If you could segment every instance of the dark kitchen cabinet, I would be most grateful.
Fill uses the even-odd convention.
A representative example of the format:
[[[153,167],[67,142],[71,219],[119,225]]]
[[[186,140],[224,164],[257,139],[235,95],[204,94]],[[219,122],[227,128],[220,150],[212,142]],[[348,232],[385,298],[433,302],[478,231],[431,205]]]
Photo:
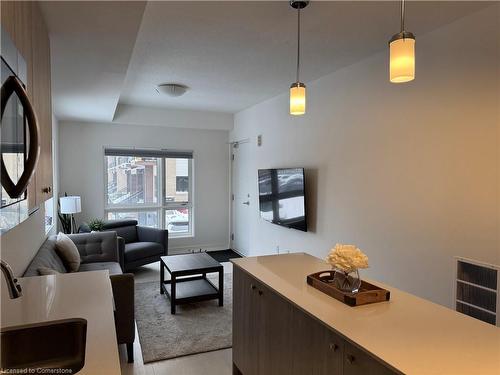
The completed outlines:
[[[256,332],[258,328],[257,315],[258,315],[255,292],[251,282],[250,276],[235,268],[233,277],[233,361],[241,372],[250,375],[257,373],[257,367],[255,360],[258,355],[258,342]]]
[[[362,350],[353,345],[328,327],[296,306],[264,284],[235,265],[233,271],[233,373],[247,375],[274,375],[278,374],[305,375],[383,375],[396,373]]]
[[[281,374],[290,373],[291,366],[290,357],[290,326],[292,317],[291,310],[291,305],[277,295],[268,288],[242,271],[236,269],[233,284],[233,349],[233,360],[242,374]]]
[[[344,375],[389,375],[394,374],[394,372],[375,359],[368,355],[363,351],[347,341],[344,348]]]
[[[291,329],[293,330],[292,351],[292,375],[338,375],[342,374],[343,357],[343,339],[339,336],[298,308],[294,308]]]

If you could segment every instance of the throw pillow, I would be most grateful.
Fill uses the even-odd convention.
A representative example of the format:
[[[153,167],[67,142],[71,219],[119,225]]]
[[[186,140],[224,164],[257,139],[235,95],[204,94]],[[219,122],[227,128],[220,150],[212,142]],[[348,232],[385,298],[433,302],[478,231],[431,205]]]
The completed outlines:
[[[60,232],[57,236],[55,247],[58,254],[62,260],[66,267],[69,272],[75,272],[79,270],[80,264],[80,255],[78,250],[76,246],[72,240],[64,233]]]
[[[51,275],[55,275],[60,274],[59,272],[50,268],[46,267],[41,267],[37,269],[37,270],[40,276]]]

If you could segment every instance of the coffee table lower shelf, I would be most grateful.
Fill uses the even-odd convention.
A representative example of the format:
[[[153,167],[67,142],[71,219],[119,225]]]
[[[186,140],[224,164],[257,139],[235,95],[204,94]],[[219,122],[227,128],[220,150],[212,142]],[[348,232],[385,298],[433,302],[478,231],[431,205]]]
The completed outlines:
[[[179,278],[175,280],[175,295],[172,299],[171,280],[166,280],[162,282],[162,289],[171,302],[172,308],[172,314],[175,314],[175,306],[177,305],[203,301],[215,299],[219,299],[219,305],[222,306],[221,294],[217,287],[210,281],[204,277],[200,276],[195,277]]]

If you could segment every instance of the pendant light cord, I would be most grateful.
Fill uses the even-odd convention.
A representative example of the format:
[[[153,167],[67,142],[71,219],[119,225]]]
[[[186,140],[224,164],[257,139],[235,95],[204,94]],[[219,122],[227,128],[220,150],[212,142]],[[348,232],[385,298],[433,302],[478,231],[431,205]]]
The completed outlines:
[[[405,29],[405,0],[401,0],[401,31],[402,33]]]
[[[298,40],[297,49],[297,58],[296,77],[296,81],[298,84],[299,80],[300,60],[300,11],[301,9],[299,5],[298,10],[298,16],[297,21],[298,25],[297,30],[297,42]]]

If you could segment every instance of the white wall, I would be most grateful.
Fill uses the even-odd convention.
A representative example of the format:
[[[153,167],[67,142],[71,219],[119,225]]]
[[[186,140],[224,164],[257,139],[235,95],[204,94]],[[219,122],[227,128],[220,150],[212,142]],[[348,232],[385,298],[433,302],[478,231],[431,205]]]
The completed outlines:
[[[251,255],[275,253],[278,245],[282,251],[305,251],[322,258],[336,242],[354,243],[366,252],[370,260],[370,269],[363,274],[442,304],[452,306],[453,256],[458,255],[499,264],[500,250],[498,235],[499,153],[499,9],[497,5],[457,21],[429,34],[417,37],[417,63],[416,80],[410,84],[395,85],[388,82],[388,53],[384,52],[308,84],[308,108],[305,117],[288,116],[288,93],[284,94],[236,114],[234,130],[230,134],[231,141],[250,137],[251,142],[241,146],[237,152],[240,180],[252,182],[236,193],[252,196],[247,219],[243,226],[247,228],[248,248],[240,250]],[[257,169],[274,167],[306,167],[311,232],[305,233],[276,226],[260,219],[258,209]],[[262,134],[263,146],[257,147],[256,136]]]
[[[1,258],[9,264],[16,276],[21,276],[46,238],[44,222],[44,205],[42,204],[38,210],[32,214],[23,222],[11,229],[0,237],[1,245]]]
[[[82,196],[82,213],[76,216],[77,224],[94,217],[103,218],[104,212],[104,146],[112,146],[182,149],[194,151],[194,220],[195,238],[170,239],[169,250],[199,248],[213,248],[220,249],[227,248],[229,219],[228,210],[229,184],[228,166],[229,162],[228,149],[228,132],[219,130],[202,130],[147,126],[61,122],[59,135],[60,139],[60,194],[78,195]]]
[[[182,109],[164,108],[145,107],[119,104],[114,117],[113,122],[123,124],[145,126],[158,126],[178,128],[183,128],[207,130],[232,130],[234,121],[233,114],[228,113],[205,111],[199,111]]]

